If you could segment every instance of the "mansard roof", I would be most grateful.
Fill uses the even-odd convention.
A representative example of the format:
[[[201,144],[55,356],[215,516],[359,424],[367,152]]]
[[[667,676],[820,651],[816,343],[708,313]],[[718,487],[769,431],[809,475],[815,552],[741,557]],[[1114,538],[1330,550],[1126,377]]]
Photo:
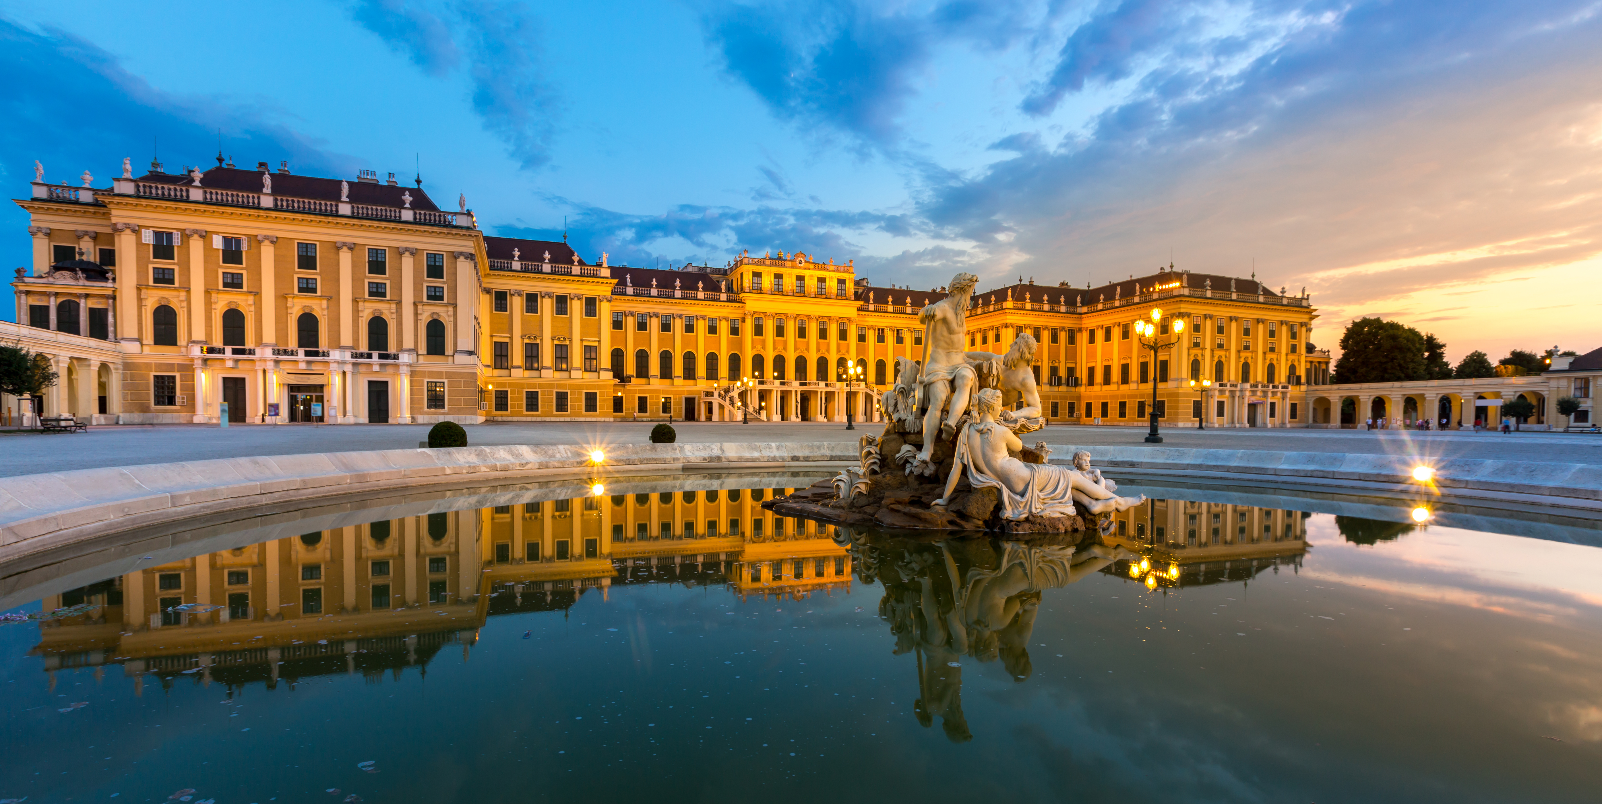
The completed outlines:
[[[1278,295],[1277,291],[1252,278],[1242,278],[1225,275],[1165,270],[1156,273],[1093,287],[1084,287],[1037,284],[1031,281],[975,293],[976,304],[985,304],[1004,300],[1010,290],[1015,301],[1023,301],[1028,291],[1033,301],[1045,300],[1056,304],[1061,296],[1068,305],[1075,305],[1078,296],[1082,305],[1127,298],[1144,293],[1151,292],[1153,288],[1182,287],[1192,289],[1210,288],[1215,291],[1228,292],[1234,288],[1238,294],[1251,294]]]
[[[580,265],[590,265],[581,257],[576,264],[574,260],[576,253],[566,242],[491,236],[486,235],[484,239],[487,257],[491,259],[514,260],[514,249],[519,252],[516,259],[527,262],[541,262],[549,251],[551,264]]]
[[[406,204],[403,194],[410,194],[412,210],[441,211],[421,187],[347,180],[349,202],[362,205],[403,208]],[[341,180],[271,171],[272,195],[336,202],[341,200]],[[264,171],[221,167],[213,167],[202,172],[201,187],[247,193],[262,192]],[[140,182],[175,185],[189,185],[192,180],[188,175],[150,172],[136,180]]]
[[[943,291],[925,291],[894,287],[872,286],[863,285],[855,287],[855,300],[864,304],[870,303],[871,293],[874,304],[888,304],[901,305],[910,304],[917,310],[946,298],[948,294]]]
[[[677,279],[680,290],[691,291],[698,290],[698,283],[701,282],[700,290],[706,292],[719,292],[721,282],[732,292],[731,281],[726,277],[694,271],[629,267],[625,266],[611,266],[610,271],[618,287],[638,287],[650,288],[655,278],[657,288],[673,290]]]

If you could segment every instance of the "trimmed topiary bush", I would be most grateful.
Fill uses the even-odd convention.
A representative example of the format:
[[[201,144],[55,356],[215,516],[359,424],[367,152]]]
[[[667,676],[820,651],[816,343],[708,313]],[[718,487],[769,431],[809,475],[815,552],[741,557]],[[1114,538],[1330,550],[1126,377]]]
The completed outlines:
[[[429,448],[446,448],[467,446],[467,437],[464,428],[455,422],[443,421],[433,426],[429,432],[428,441]]]
[[[650,441],[653,443],[674,443],[676,439],[676,431],[668,423],[660,423],[654,427],[650,435]]]

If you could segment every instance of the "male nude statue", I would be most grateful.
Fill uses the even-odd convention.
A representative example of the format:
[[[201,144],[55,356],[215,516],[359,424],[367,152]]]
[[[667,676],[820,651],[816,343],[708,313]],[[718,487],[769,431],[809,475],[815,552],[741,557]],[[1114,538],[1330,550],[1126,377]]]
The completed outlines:
[[[947,298],[922,308],[919,320],[924,326],[924,349],[921,374],[918,381],[923,397],[921,402],[926,409],[922,425],[923,445],[917,459],[924,475],[935,471],[930,462],[933,449],[938,439],[950,438],[969,404],[970,391],[975,387],[975,373],[965,357],[965,318],[978,277],[961,271],[952,279]]]
[[[1032,369],[1038,347],[1034,338],[1029,333],[1020,333],[1000,360],[1000,373],[997,384],[1002,394],[1003,410],[998,418],[1006,427],[1016,432],[1030,432],[1041,428],[1046,423],[1042,418],[1042,405]],[[1012,410],[1011,406],[1022,401],[1024,405],[1020,410]]]

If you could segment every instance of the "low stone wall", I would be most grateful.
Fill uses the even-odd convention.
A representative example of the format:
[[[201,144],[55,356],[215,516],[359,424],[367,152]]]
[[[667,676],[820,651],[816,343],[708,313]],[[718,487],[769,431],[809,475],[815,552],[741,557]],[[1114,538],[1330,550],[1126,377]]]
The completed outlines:
[[[505,446],[328,453],[223,459],[28,475],[0,479],[0,562],[92,537],[222,513],[371,492],[430,487],[467,487],[528,480],[577,480],[672,472],[767,471],[802,468],[831,469],[858,462],[858,445],[847,443],[771,443],[767,444],[649,444],[608,446],[605,467],[591,467],[586,449],[570,446]],[[1233,483],[1363,492],[1420,488],[1409,476],[1420,461],[1435,468],[1434,493],[1496,507],[1510,503],[1563,508],[1570,514],[1599,510],[1602,474],[1598,465],[1470,460],[1429,460],[1381,455],[1121,447],[1089,447],[1095,464],[1117,476],[1146,474],[1181,479],[1222,478]],[[1073,447],[1054,445],[1053,463],[1069,462]]]

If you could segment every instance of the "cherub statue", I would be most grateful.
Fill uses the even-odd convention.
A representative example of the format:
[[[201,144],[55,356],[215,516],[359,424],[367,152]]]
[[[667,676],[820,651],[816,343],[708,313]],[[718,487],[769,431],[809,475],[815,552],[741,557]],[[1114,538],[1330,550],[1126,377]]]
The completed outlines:
[[[953,466],[942,497],[931,505],[944,508],[960,478],[966,475],[973,488],[994,487],[1001,493],[1003,517],[1014,521],[1033,516],[1074,515],[1074,499],[1084,498],[1083,507],[1091,514],[1125,510],[1145,502],[1145,496],[1134,498],[1118,497],[1086,475],[1069,467],[1046,464],[1027,464],[1012,455],[1021,451],[1024,445],[1015,434],[997,422],[1003,395],[995,389],[987,388],[975,395],[973,418],[958,438]]]

